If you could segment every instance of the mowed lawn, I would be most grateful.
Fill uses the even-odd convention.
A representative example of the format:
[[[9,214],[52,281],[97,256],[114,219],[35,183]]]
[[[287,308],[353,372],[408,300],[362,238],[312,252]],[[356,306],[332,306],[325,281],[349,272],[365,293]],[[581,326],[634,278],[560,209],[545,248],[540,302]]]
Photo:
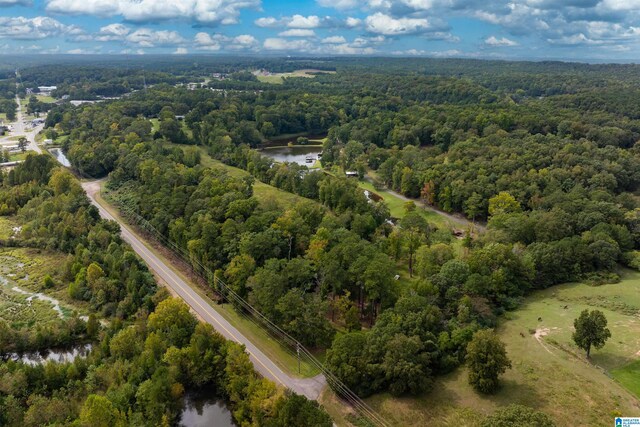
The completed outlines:
[[[612,426],[614,416],[638,416],[640,412],[640,400],[633,393],[639,394],[640,386],[640,273],[624,270],[621,283],[594,287],[583,284],[566,284],[535,293],[527,299],[521,308],[504,316],[497,330],[506,347],[513,366],[503,377],[503,388],[493,396],[478,395],[467,383],[467,373],[464,367],[436,380],[432,391],[418,397],[395,398],[387,394],[367,398],[367,402],[393,425],[414,426],[476,426],[487,415],[499,408],[514,403],[528,405],[549,414],[559,426]],[[602,350],[592,350],[592,359],[587,361],[585,354],[572,343],[573,321],[586,308],[602,310],[608,319],[612,337]],[[344,415],[333,398],[325,395],[324,403],[334,416]]]
[[[402,219],[406,214],[405,205],[406,201],[385,190],[376,190],[371,182],[365,181],[358,181],[359,186],[364,189],[379,195],[388,206],[392,217]],[[439,228],[451,228],[450,222],[445,218],[435,212],[425,210],[416,205],[416,210],[421,213],[424,218],[429,222],[434,224]]]

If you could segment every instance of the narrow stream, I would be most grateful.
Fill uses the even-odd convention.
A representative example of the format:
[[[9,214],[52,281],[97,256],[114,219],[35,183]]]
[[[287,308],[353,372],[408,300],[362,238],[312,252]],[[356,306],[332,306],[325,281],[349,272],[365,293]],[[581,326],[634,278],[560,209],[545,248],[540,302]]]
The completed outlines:
[[[60,318],[64,318],[65,315],[58,300],[42,293],[36,293],[25,290],[21,288],[10,283],[9,279],[1,275],[0,276],[0,284],[8,288],[13,292],[28,296],[26,301],[29,306],[33,300],[33,299],[37,299],[48,302],[52,305],[52,309],[57,312],[57,313]]]

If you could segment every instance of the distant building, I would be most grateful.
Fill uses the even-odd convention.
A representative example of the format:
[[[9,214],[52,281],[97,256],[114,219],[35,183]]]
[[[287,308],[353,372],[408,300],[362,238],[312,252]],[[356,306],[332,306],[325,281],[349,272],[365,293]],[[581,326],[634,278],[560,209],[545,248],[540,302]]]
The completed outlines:
[[[348,177],[358,177],[358,172],[354,171],[346,171],[345,174]]]
[[[39,86],[38,89],[40,94],[44,95],[48,95],[53,91],[57,89],[57,86]]]
[[[49,145],[53,144],[53,140],[51,139],[45,139],[44,142],[45,145]]]

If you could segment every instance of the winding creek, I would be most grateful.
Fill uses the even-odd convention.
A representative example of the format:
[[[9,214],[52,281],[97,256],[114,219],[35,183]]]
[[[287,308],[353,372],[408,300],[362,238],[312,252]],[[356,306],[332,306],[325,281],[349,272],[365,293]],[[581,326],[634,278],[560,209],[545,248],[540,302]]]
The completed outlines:
[[[183,407],[180,417],[180,427],[203,427],[207,426],[228,427],[234,427],[231,412],[223,401],[211,390],[204,390],[196,392],[189,392],[184,396]],[[92,349],[92,344],[88,343],[64,349],[51,349],[39,352],[11,353],[0,359],[6,361],[10,360],[17,361],[33,366],[49,362],[60,363],[73,362],[76,358],[88,356]],[[35,298],[49,303],[60,318],[64,318],[65,314],[61,305],[60,301],[42,293],[28,291],[15,285],[13,278],[0,275],[0,286],[13,293],[27,296],[25,303],[30,306]],[[29,280],[27,276],[20,280]],[[87,316],[81,316],[85,321]]]
[[[28,291],[17,286],[13,282],[10,278],[0,275],[0,285],[5,287],[16,293],[27,296],[26,303],[30,306],[33,300],[37,299],[48,302],[52,305],[52,309],[57,313],[60,318],[64,318],[65,314],[61,306],[60,301],[42,293]],[[28,275],[20,280],[30,280]],[[19,269],[23,267],[23,264],[18,264]]]

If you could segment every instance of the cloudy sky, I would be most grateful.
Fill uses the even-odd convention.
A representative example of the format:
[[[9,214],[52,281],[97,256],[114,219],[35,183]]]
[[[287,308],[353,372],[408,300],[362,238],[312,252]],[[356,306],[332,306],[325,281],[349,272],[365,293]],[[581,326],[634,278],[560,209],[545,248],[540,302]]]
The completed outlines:
[[[291,55],[378,55],[499,58],[635,61],[640,59],[640,0],[296,0],[0,0],[0,53],[128,53],[133,54],[174,53],[225,53]]]

